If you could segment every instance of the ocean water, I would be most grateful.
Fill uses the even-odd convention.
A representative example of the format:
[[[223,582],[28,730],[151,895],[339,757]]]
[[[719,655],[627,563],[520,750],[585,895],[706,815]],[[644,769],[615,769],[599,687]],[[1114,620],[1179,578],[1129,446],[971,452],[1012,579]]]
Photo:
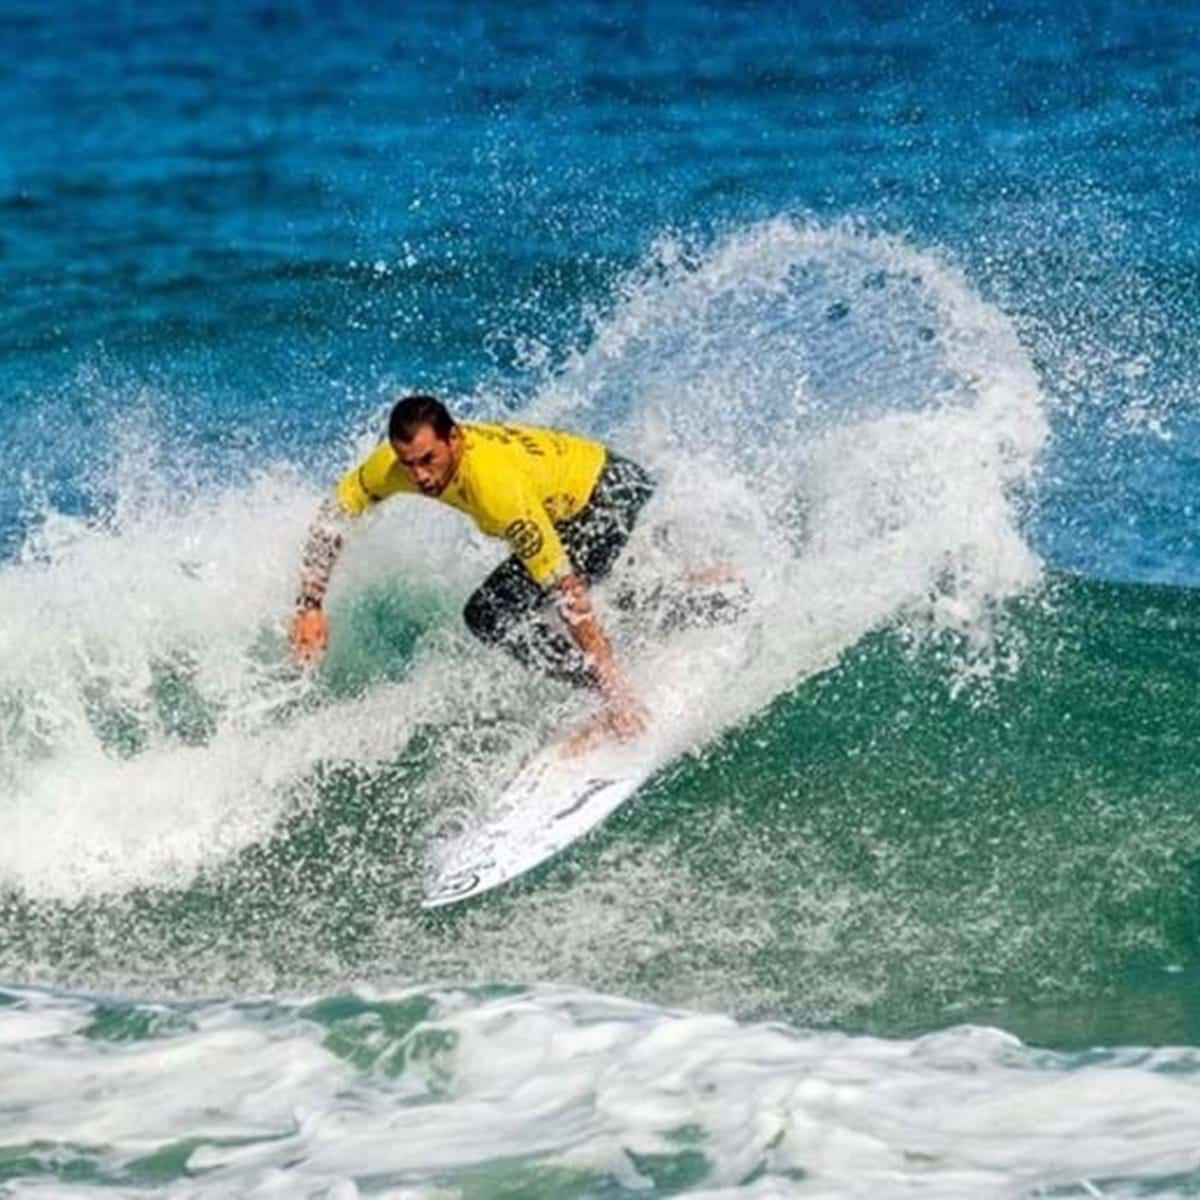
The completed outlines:
[[[579,4],[63,4],[0,0],[0,1111],[0,1197],[628,1198],[1189,1196],[1200,1192],[1199,600],[1200,12],[1184,3]],[[428,847],[483,814],[522,760],[580,705],[469,642],[460,605],[500,552],[447,510],[399,500],[363,524],[335,577],[331,653],[316,674],[291,667],[285,633],[307,521],[337,475],[378,439],[392,395],[414,387],[443,394],[463,415],[537,420],[602,436],[661,480],[622,578],[651,587],[665,572],[720,559],[750,585],[752,639],[720,693],[700,692],[705,736],[593,835],[512,887],[434,914],[418,908]],[[725,649],[719,629],[682,646],[696,661]],[[645,641],[625,629],[620,649],[636,679]]]

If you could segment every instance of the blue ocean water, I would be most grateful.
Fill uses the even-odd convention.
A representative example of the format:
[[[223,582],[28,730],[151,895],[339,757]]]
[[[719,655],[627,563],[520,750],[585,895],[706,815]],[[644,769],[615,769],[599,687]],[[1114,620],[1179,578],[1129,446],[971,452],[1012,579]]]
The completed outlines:
[[[0,1],[0,862],[0,1110],[0,1195],[634,1196],[1191,1194],[1200,1179],[1193,1144],[1200,966],[1195,680],[1200,236],[1200,12],[1187,3],[531,4],[43,4]],[[456,615],[488,552],[433,515],[388,514],[344,564],[329,663],[316,683],[289,676],[282,638],[304,526],[325,489],[376,437],[392,394],[419,386],[470,414],[524,413],[606,435],[666,478],[664,515],[706,548],[731,545],[759,586],[764,643],[712,707],[710,738],[591,841],[520,887],[449,917],[418,913],[420,848],[443,816],[474,812],[551,722],[536,686],[473,652]]]
[[[6,383],[22,444],[56,441],[40,415],[48,393],[88,410],[72,383],[91,370],[120,390],[147,381],[186,401],[194,440],[206,444],[240,433],[313,448],[331,440],[398,378],[469,391],[484,379],[522,391],[522,347],[533,339],[561,357],[619,275],[667,230],[723,229],[786,213],[869,220],[946,251],[1023,324],[1061,410],[1039,534],[1060,560],[1118,577],[1182,571],[1192,522],[1178,506],[1187,486],[1156,490],[1154,464],[1186,460],[1154,436],[1161,427],[1186,445],[1197,200],[1192,185],[1197,78],[1195,13],[1185,3],[1137,13],[1128,6],[680,6],[559,8],[414,5],[397,12],[364,7],[175,5],[168,11],[5,6],[3,164]],[[36,474],[56,480],[56,503],[77,503],[69,464],[41,454]],[[4,489],[5,544],[20,536],[14,489]],[[1116,430],[1119,449],[1094,453]]]

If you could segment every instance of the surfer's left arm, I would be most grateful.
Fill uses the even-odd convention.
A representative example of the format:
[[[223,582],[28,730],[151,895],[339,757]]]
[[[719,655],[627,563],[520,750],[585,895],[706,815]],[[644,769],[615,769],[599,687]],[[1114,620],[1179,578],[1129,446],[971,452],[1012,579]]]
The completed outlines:
[[[609,640],[596,614],[587,586],[578,574],[570,572],[559,580],[554,586],[559,609],[574,640],[596,675],[600,690],[605,699],[613,732],[623,739],[635,737],[645,730],[647,719],[646,711],[616,663]]]
[[[572,637],[595,676],[606,705],[608,721],[614,733],[622,739],[635,737],[644,730],[648,716],[617,664],[609,641],[600,623],[585,581],[574,569],[559,534],[539,498],[524,488],[519,481],[508,479],[506,488],[495,493],[493,499],[494,520],[503,528],[503,536],[535,582],[553,598]]]

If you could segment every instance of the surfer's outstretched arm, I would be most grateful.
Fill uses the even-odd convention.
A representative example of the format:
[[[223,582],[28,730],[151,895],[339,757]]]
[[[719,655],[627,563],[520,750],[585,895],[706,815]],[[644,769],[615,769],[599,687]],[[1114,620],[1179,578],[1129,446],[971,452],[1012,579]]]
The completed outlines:
[[[645,729],[648,717],[645,710],[617,665],[608,639],[595,612],[587,586],[579,575],[572,572],[555,584],[560,611],[572,637],[594,671],[601,691],[607,703],[609,721],[614,732],[621,738],[635,737]]]
[[[301,572],[295,608],[290,627],[290,639],[295,657],[302,661],[313,661],[320,658],[328,642],[328,620],[324,610],[324,600],[333,570],[344,543],[345,514],[333,500],[326,500],[320,507],[308,533],[301,561]]]

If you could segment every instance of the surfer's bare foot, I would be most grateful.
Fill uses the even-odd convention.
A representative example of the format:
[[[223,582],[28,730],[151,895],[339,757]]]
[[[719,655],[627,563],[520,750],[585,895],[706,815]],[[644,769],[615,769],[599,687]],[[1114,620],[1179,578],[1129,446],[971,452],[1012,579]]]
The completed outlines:
[[[575,757],[588,752],[610,740],[627,741],[636,738],[646,730],[649,722],[648,712],[639,702],[633,701],[620,705],[611,705],[585,722],[567,741],[565,752],[568,757]]]
[[[619,700],[611,703],[605,713],[606,723],[612,735],[623,742],[637,737],[645,731],[649,722],[649,714],[643,705],[633,697],[623,697]]]
[[[566,744],[565,752],[568,757],[575,757],[588,752],[601,744],[612,736],[606,713],[600,713],[589,719],[570,737]]]

